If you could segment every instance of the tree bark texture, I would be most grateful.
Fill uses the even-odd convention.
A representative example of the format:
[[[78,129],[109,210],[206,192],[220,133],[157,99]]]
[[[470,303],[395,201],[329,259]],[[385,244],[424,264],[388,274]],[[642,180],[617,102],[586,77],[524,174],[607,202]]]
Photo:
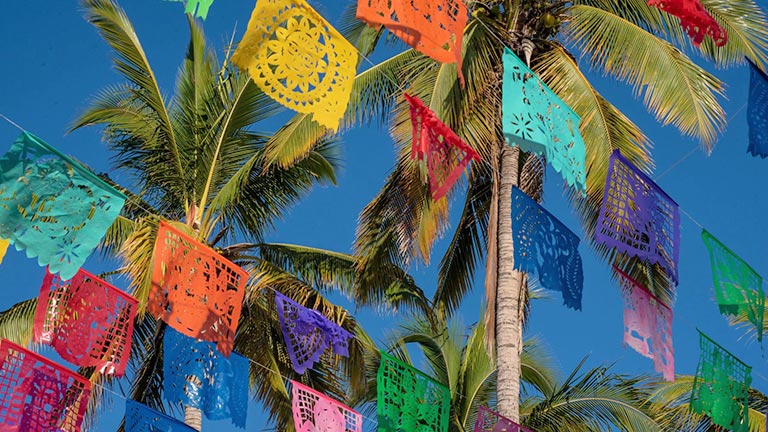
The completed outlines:
[[[197,431],[202,431],[202,412],[200,409],[190,406],[184,406],[184,423]]]
[[[519,147],[512,147],[502,144],[500,170],[500,185],[498,201],[498,269],[496,295],[496,341],[497,375],[497,406],[499,413],[515,422],[519,422],[520,377],[521,373],[520,359],[522,348],[522,327],[524,312],[523,273],[514,270],[514,247],[513,242],[511,193],[513,187],[518,185]]]

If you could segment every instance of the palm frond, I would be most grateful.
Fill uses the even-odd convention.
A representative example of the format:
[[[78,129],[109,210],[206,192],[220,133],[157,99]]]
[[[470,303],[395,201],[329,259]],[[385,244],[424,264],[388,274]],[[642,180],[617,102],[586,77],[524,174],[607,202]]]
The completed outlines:
[[[598,430],[609,430],[613,427],[623,430],[660,430],[659,419],[647,399],[647,394],[639,387],[637,379],[630,379],[610,372],[609,367],[598,367],[579,374],[578,367],[569,378],[557,388],[551,396],[544,399],[523,416],[523,423],[537,431],[552,432],[564,430],[583,432]]]
[[[33,326],[37,302],[37,297],[17,303],[6,310],[0,313],[0,339],[6,339],[22,346],[27,346],[32,342],[33,336]]]
[[[712,60],[719,68],[744,63],[744,57],[749,57],[756,63],[765,64],[768,59],[766,55],[768,48],[768,28],[765,14],[753,0],[701,0],[702,4],[707,11],[729,35],[728,42],[725,46],[717,47],[708,37],[697,50],[708,60]],[[667,39],[678,47],[687,51],[693,48],[689,38],[683,31],[677,18],[648,5],[644,0],[629,0],[619,3],[608,0],[575,0],[573,4],[593,6],[611,12],[660,37]]]
[[[86,8],[86,17],[100,32],[102,36],[115,52],[114,63],[116,69],[132,84],[131,95],[135,102],[140,102],[154,119],[153,123],[157,125],[156,133],[157,137],[155,141],[161,145],[168,156],[166,157],[168,164],[164,169],[173,173],[175,178],[184,178],[184,172],[169,112],[155,76],[151,68],[147,57],[131,23],[124,11],[111,0],[81,0],[81,4]],[[75,127],[84,122],[78,121]]]
[[[651,113],[663,124],[673,124],[684,134],[697,137],[708,150],[714,144],[717,134],[725,126],[725,114],[716,97],[724,95],[724,86],[721,81],[697,65],[671,44],[653,35],[644,29],[621,17],[603,9],[585,5],[574,5],[567,10],[571,20],[565,30],[566,40],[576,46],[588,57],[590,64],[606,73],[630,84]]]
[[[438,309],[438,313],[449,316],[458,310],[464,297],[472,288],[475,272],[475,267],[486,252],[488,221],[492,199],[493,177],[488,164],[475,164],[470,168],[468,181],[469,185],[465,200],[464,207],[455,231],[446,252],[441,259],[439,267],[437,287],[433,299],[433,305]]]
[[[577,65],[574,59],[563,47],[558,46],[541,54],[534,68],[554,91],[560,97],[582,117],[580,131],[586,143],[587,198],[583,199],[578,192],[570,188],[567,193],[576,210],[591,246],[604,259],[623,269],[631,276],[648,287],[658,296],[669,303],[675,298],[674,285],[665,271],[657,265],[649,267],[640,260],[616,254],[603,245],[597,245],[593,242],[598,215],[602,205],[603,194],[610,156],[613,150],[618,148],[637,168],[649,173],[653,166],[648,139],[636,125],[594,89]]]
[[[709,432],[717,428],[706,415],[695,413],[690,409],[690,401],[694,377],[686,375],[677,375],[674,382],[651,380],[644,383],[648,390],[653,403],[659,405],[658,411],[664,416],[669,431],[701,432]],[[765,432],[766,418],[765,413],[768,406],[768,397],[755,389],[749,388],[749,432]]]
[[[751,340],[756,340],[758,335],[757,329],[751,319],[751,314],[746,311],[744,311],[737,315],[728,317],[729,324],[743,331],[743,336]],[[762,334],[768,334],[768,319],[764,319],[762,325]],[[768,316],[768,296],[766,296],[766,303],[763,305],[764,309],[763,316]]]

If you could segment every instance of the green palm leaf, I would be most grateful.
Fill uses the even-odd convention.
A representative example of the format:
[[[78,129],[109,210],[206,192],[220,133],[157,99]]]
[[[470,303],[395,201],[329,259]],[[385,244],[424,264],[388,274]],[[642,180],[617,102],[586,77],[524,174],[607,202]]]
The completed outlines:
[[[716,98],[724,94],[724,87],[721,81],[698,66],[671,44],[649,33],[642,28],[617,15],[603,9],[585,5],[574,5],[567,10],[571,20],[565,30],[566,39],[587,55],[591,64],[602,71],[630,84],[652,114],[663,124],[673,124],[683,133],[697,138],[710,150],[717,134],[725,125],[725,115]]]

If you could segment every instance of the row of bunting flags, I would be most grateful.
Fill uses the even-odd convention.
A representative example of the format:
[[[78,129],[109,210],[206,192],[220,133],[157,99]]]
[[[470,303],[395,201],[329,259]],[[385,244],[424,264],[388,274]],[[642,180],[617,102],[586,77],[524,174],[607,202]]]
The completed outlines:
[[[244,428],[248,396],[248,360],[232,351],[248,273],[167,221],[159,223],[153,257],[152,285],[146,310],[169,325],[165,335],[165,396],[169,401],[201,408],[209,419],[233,418],[233,424]],[[79,246],[89,239],[92,245],[82,250],[87,258],[116,216],[91,224],[105,197],[119,196],[115,190],[26,131],[0,161],[3,168],[1,224],[15,245],[22,244],[30,256],[60,257],[58,250],[63,241]],[[80,367],[93,367],[105,374],[123,375],[130,351],[137,300],[108,283],[76,266],[85,259],[40,262],[48,266],[36,308],[33,332],[35,342],[50,344],[63,359]],[[617,152],[611,160],[597,232],[606,244],[664,267],[676,282],[679,235],[678,205]],[[6,341],[0,377],[14,375],[2,398],[15,408],[0,416],[0,425],[28,425],[54,421],[60,430],[77,430],[90,392],[90,383],[72,372]],[[583,279],[578,237],[544,208],[518,189],[513,189],[513,200],[516,264],[519,270],[535,275],[543,287],[562,290],[565,305],[580,310]],[[446,412],[450,395],[444,387],[384,352],[378,378],[380,427],[384,430],[408,430],[428,417],[436,426],[443,423]],[[702,355],[691,407],[708,413],[720,424],[742,421],[750,369],[702,334]],[[674,377],[670,308],[638,282],[617,268],[625,301],[625,343],[652,360],[668,381]],[[310,368],[328,348],[341,357],[348,355],[348,344],[353,335],[315,310],[305,308],[281,293],[275,293],[275,304],[290,361],[298,375]],[[721,312],[733,315],[746,313],[760,331],[765,298],[759,274],[705,230],[701,235],[710,253],[713,278]],[[321,418],[343,419],[350,425],[350,409],[337,415],[326,408],[330,402],[296,384],[294,409],[306,423],[307,400],[316,400],[311,411]],[[22,396],[41,393],[62,403],[59,410],[45,411],[50,399],[32,397],[30,403]],[[59,234],[27,242],[17,241],[30,231]],[[147,413],[133,404],[132,410]],[[68,280],[62,275],[76,272]]]
[[[126,196],[34,135],[24,132],[0,161],[0,261],[10,243],[46,268],[34,321],[34,342],[50,344],[64,360],[80,367],[93,367],[102,374],[123,376],[130,353],[134,320],[139,306],[136,299],[81,268],[123,208]],[[231,418],[234,425],[244,428],[248,401],[249,361],[233,350],[248,273],[196,239],[177,224],[160,221],[153,256],[152,284],[146,311],[167,324],[164,339],[164,399],[200,409],[210,419]],[[358,51],[303,0],[259,0],[232,60],[267,94],[287,107],[308,115],[325,127],[337,131],[348,104],[358,60]],[[617,150],[611,157],[595,238],[599,244],[660,266],[677,285],[680,236],[678,205]],[[580,117],[508,48],[504,50],[502,127],[508,143],[545,158],[569,185],[586,194],[585,146],[579,130]],[[6,340],[0,344],[0,425],[3,430],[78,431],[92,390],[88,379]],[[545,288],[561,291],[566,306],[581,310],[583,275],[578,236],[524,192],[514,188],[512,198],[516,268],[535,276]],[[360,0],[356,17],[374,26],[383,26],[418,51],[441,63],[455,63],[460,82],[462,38],[468,11],[461,0],[415,2]],[[447,431],[451,394],[447,387],[383,351],[377,377],[378,428],[382,431]],[[716,424],[738,431],[747,431],[747,398],[751,369],[702,333],[700,357],[690,407],[711,417]],[[412,158],[425,162],[432,199],[444,198],[470,162],[481,157],[416,96],[406,94],[413,128]],[[652,360],[667,381],[675,379],[670,307],[616,267],[625,304],[624,343]],[[347,357],[352,334],[316,310],[306,308],[276,291],[275,306],[289,357],[296,373],[303,374],[328,350]],[[761,275],[705,230],[701,234],[709,253],[720,312],[731,315],[747,314],[761,336],[765,298]],[[361,432],[362,416],[350,408],[298,382],[291,381],[293,415],[297,431]],[[709,35],[719,47],[727,42],[727,35],[696,0],[649,0],[649,4],[678,17],[695,45]],[[768,78],[752,63],[749,101],[750,153],[767,157]],[[126,406],[126,431],[137,431],[161,425],[171,432],[192,430],[178,420],[129,399]],[[481,406],[474,432],[531,431]],[[186,12],[205,18],[213,0],[187,0]]]

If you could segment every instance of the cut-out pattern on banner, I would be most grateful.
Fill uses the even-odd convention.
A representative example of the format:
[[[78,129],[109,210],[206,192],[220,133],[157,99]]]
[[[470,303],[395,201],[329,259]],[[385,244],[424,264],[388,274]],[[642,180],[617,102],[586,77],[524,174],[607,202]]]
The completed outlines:
[[[545,288],[562,292],[563,301],[566,306],[580,311],[583,286],[583,273],[582,262],[578,249],[580,239],[554,216],[518,188],[513,188],[512,192],[514,247],[514,263],[516,269],[536,276],[541,286]]]
[[[468,19],[467,9],[462,0],[435,0],[416,2],[412,0],[358,0],[356,17],[372,26],[382,25],[411,47],[437,61],[444,63],[456,63],[460,79],[463,83],[461,67],[463,33]]]
[[[648,0],[647,5],[655,7],[680,19],[680,24],[694,44],[697,48],[701,44],[706,36],[710,36],[715,44],[719,47],[724,46],[727,42],[728,38],[728,34],[704,8],[699,0]]]
[[[137,300],[103,280],[81,269],[71,280],[64,281],[57,275],[47,272],[40,290],[34,321],[34,338],[36,342],[50,344],[64,360],[81,367],[94,367],[102,373],[120,376],[124,374],[130,353],[134,321],[137,311]]]
[[[321,358],[326,349],[330,346],[337,355],[348,357],[348,343],[353,335],[315,310],[304,307],[279,292],[275,292],[276,307],[281,328],[283,333],[286,346],[293,368],[298,374],[302,374]]]
[[[303,0],[258,0],[252,14],[245,34],[232,57],[232,62],[242,70],[247,70],[254,82],[268,95],[283,105],[300,113],[311,114],[319,124],[336,131],[348,104],[356,69],[358,57],[357,50],[321,16]]]
[[[762,287],[763,283],[762,277],[745,262],[706,230],[702,230],[702,239],[709,253],[713,277],[713,282],[719,309],[722,314],[736,316],[743,313],[755,327],[758,340],[762,340],[765,305],[765,295]]]
[[[80,430],[90,395],[91,385],[87,379],[64,367],[50,361],[7,340],[1,340],[0,345],[0,401],[0,429],[4,432],[50,431],[65,432],[76,432]]]
[[[518,424],[483,406],[480,406],[478,410],[478,415],[474,427],[473,432],[533,432],[533,431]]]
[[[749,408],[749,403],[748,391],[751,384],[751,368],[700,331],[700,357],[691,394],[691,407],[694,412],[708,415],[713,423],[734,432],[749,432],[748,420]]]
[[[586,148],[579,130],[580,117],[564,102],[519,58],[509,49],[505,47],[503,57],[502,110],[502,122],[503,132],[510,145],[518,145],[522,150],[544,156],[556,171],[561,174],[569,185],[586,194],[586,173],[585,166]]]
[[[624,304],[624,343],[643,356],[653,359],[655,371],[662,373],[666,381],[674,382],[674,353],[672,335],[672,329],[673,311],[643,286],[614,265],[614,270],[619,276]]]
[[[350,408],[298,382],[291,380],[292,394],[292,411],[296,432],[362,432],[362,416]]]
[[[235,334],[240,316],[248,273],[210,248],[166,223],[160,221],[154,252],[154,264],[152,280],[152,288],[148,299],[147,310],[157,318],[161,319],[175,329],[188,336],[217,343],[219,350],[227,356],[231,352]]]
[[[0,239],[0,262],[1,264],[6,254],[9,244],[8,240],[4,239]]]
[[[614,150],[610,159],[601,210],[598,216],[595,238],[596,243],[606,245],[611,248],[616,248],[617,252],[640,258],[652,264],[659,264],[676,284],[678,280],[678,270],[680,235],[680,217],[677,203],[670,197],[649,178],[624,157],[618,150]]]
[[[426,158],[430,188],[432,199],[436,201],[445,196],[460,176],[471,160],[479,160],[480,156],[435,115],[419,98],[405,94],[404,96],[409,103],[413,137],[412,148],[412,158],[422,159]]]
[[[25,250],[28,258],[37,257],[41,266],[48,266],[53,273],[60,273],[64,280],[71,278],[90,255],[120,212],[125,202],[125,196],[74,161],[30,133],[24,132],[17,139],[10,149],[0,160],[0,238],[8,239],[18,251]]]
[[[126,400],[125,429],[126,432],[195,432],[195,430],[181,421],[167,415],[159,412],[147,406],[132,400]]]
[[[249,364],[246,358],[233,351],[228,358],[221,354],[211,342],[195,340],[170,328],[166,328],[164,338],[164,396],[167,401],[174,404],[179,403],[200,409],[208,419],[215,420],[230,418],[235,426],[245,428],[247,413],[249,377]]]
[[[749,131],[749,143],[748,152],[755,156],[759,156],[763,158],[768,157],[768,76],[763,72],[752,62],[748,60],[750,71],[750,86],[747,113],[747,120]]]
[[[377,375],[377,408],[378,428],[379,432],[412,432],[433,431],[444,432],[448,430],[448,425],[451,395],[449,389],[422,372],[382,351],[381,360]]]

